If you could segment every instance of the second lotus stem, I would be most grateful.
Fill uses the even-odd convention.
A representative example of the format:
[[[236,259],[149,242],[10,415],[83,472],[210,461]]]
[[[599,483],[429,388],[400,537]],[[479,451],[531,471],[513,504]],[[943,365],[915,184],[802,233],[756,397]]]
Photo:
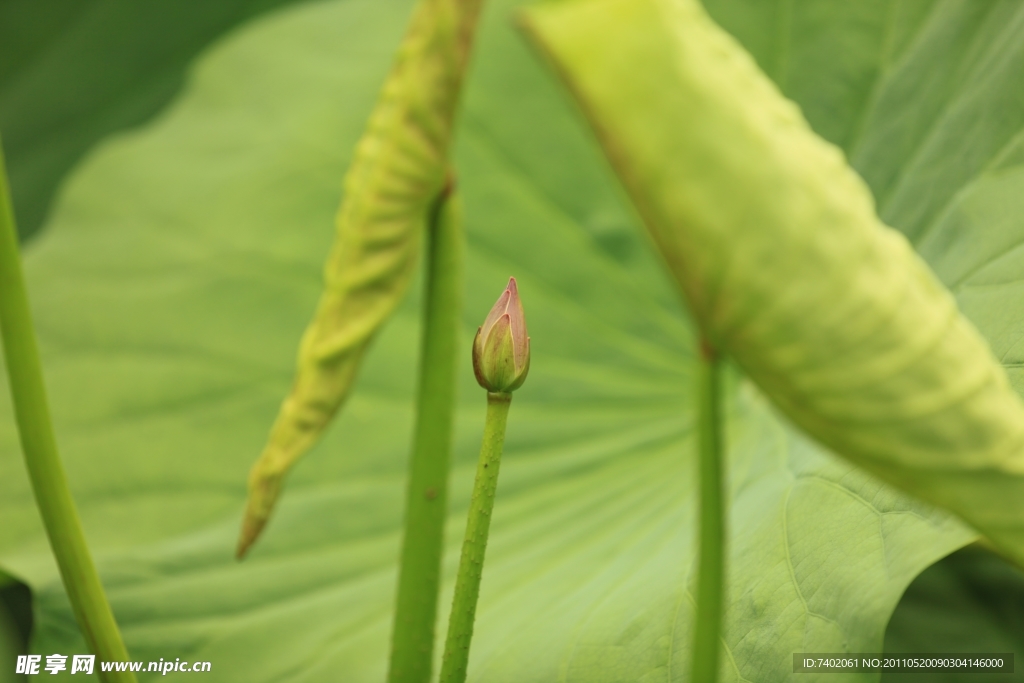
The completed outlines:
[[[440,683],[463,683],[466,678],[468,661],[491,518],[493,510],[508,413],[512,395],[505,393],[488,393],[485,428],[470,507],[465,536],[457,577],[440,679]]]
[[[710,345],[702,343],[697,375],[697,394],[698,416],[697,423],[699,460],[699,545],[697,603],[691,679],[695,683],[713,683],[717,680],[723,606],[725,517],[723,498],[723,448],[721,402],[721,359]]]
[[[3,157],[0,150],[0,328],[15,416],[25,460],[34,495],[76,620],[90,649],[101,662],[129,660],[127,652],[91,556],[58,451],[47,399],[41,363],[19,254],[17,237]],[[101,679],[109,683],[134,683],[136,679],[132,672],[103,672],[97,663],[95,668]]]
[[[461,308],[463,239],[458,200],[450,182],[435,203],[428,217],[425,299],[416,421],[407,492],[405,520],[388,679],[390,683],[429,683],[432,670],[434,637],[443,547],[452,429],[455,405],[456,359]]]

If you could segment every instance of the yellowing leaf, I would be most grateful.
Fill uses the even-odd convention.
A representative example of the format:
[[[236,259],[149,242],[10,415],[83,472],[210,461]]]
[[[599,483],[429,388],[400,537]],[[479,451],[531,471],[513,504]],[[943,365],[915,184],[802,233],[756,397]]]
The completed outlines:
[[[905,490],[958,513],[1018,560],[1024,560],[1024,408],[984,341],[903,236],[879,222],[869,189],[845,162],[842,152],[813,133],[796,106],[784,98],[736,41],[716,26],[695,0],[596,0],[539,6],[526,12],[526,23],[582,105],[706,336],[730,355],[791,419],[838,453]]]
[[[313,319],[302,337],[295,381],[276,418],[266,445],[249,476],[249,495],[237,553],[242,557],[265,526],[290,466],[315,443],[348,394],[363,355],[373,336],[394,310],[406,290],[415,267],[422,225],[429,205],[439,193],[444,182],[454,116],[480,0],[424,0],[418,4],[413,19],[345,180],[344,199],[337,216],[337,233],[325,269],[325,287]]]

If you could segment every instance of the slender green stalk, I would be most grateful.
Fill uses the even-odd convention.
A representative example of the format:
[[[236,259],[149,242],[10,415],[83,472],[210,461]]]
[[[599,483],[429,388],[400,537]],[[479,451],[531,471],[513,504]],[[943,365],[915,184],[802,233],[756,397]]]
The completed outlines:
[[[18,250],[17,238],[3,157],[0,150],[0,326],[15,414],[26,464],[36,499],[74,614],[90,648],[101,661],[127,661],[128,655],[91,558],[58,452],[48,407],[41,366]],[[100,672],[101,679],[108,682],[135,682],[132,672]]]
[[[431,673],[442,555],[456,383],[456,356],[461,304],[463,240],[458,200],[447,187],[434,206],[428,220],[426,279],[416,425],[410,462],[403,543],[401,555],[388,680],[392,683],[429,683]]]
[[[456,583],[440,678],[440,683],[465,683],[470,646],[489,530],[495,497],[508,413],[512,395],[507,393],[488,392],[485,427]]]
[[[723,501],[721,403],[721,362],[712,348],[702,343],[698,372],[697,392],[700,501],[700,536],[697,605],[691,680],[695,683],[714,683],[717,677],[723,602],[724,548],[724,512]]]

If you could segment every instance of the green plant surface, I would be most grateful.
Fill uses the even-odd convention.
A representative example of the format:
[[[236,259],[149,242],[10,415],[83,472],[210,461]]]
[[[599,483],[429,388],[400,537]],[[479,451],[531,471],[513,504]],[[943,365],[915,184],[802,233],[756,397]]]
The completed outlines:
[[[2,151],[0,143],[0,334],[12,404],[24,464],[30,479],[33,495],[77,623],[83,632],[90,651],[104,661],[128,661],[128,655],[91,555],[58,449],[43,374],[37,337],[29,302]],[[100,676],[106,682],[136,683],[132,672],[114,672]],[[4,574],[4,583],[10,583],[8,576]]]
[[[945,558],[926,570],[911,584],[889,622],[885,638],[885,649],[889,652],[1024,652],[1024,572],[992,553],[973,544]],[[927,677],[935,683],[972,683],[980,678],[978,674],[958,672],[937,672]],[[895,673],[882,675],[883,683],[905,680],[904,676]],[[1015,675],[1003,676],[1001,680],[1020,681],[1023,675],[1015,661]],[[997,678],[986,674],[985,680]]]
[[[23,641],[15,620],[3,599],[4,595],[0,594],[0,683],[24,683],[26,676],[17,674],[16,669],[17,656],[25,652]]]
[[[241,559],[266,526],[291,466],[314,445],[350,393],[363,357],[374,337],[402,299],[415,272],[423,231],[430,208],[445,185],[455,121],[482,0],[423,0],[416,5],[407,30],[345,176],[343,196],[336,220],[336,233],[324,266],[324,290],[300,343],[294,383],[286,395],[264,446],[248,478],[249,494],[236,552]]]
[[[6,0],[0,4],[0,129],[5,137],[9,174],[21,237],[29,237],[42,226],[61,180],[95,143],[107,135],[145,122],[172,100],[181,87],[189,62],[218,36],[269,9],[297,0],[152,0],[141,4],[119,0],[79,0],[70,4],[60,0]]]
[[[698,519],[699,531],[697,557],[698,568],[695,601],[695,623],[692,655],[691,680],[712,683],[717,680],[721,647],[721,626],[723,619],[725,572],[724,566],[726,529],[724,490],[724,453],[722,413],[722,358],[702,339],[696,375],[696,388],[694,401],[697,405],[696,425],[698,458]]]
[[[293,474],[276,522],[244,565],[231,559],[245,472],[291,380],[296,345],[317,301],[342,176],[405,26],[410,4],[385,0],[349,0],[298,7],[243,29],[202,60],[176,106],[148,128],[106,143],[70,177],[46,232],[25,256],[58,433],[87,533],[130,651],[138,660],[177,657],[212,661],[217,681],[381,681],[385,674],[416,370],[420,291],[413,289],[372,349],[344,415]],[[573,106],[509,26],[510,2],[497,2],[486,10],[456,147],[469,239],[463,350],[508,275],[515,274],[530,308],[531,378],[518,394],[492,526],[468,681],[685,681],[692,635],[696,504],[691,415],[693,336],[678,299]],[[823,451],[780,419],[750,384],[726,372],[729,526],[722,680],[788,681],[793,651],[878,651],[889,615],[915,574],[974,536],[952,518],[891,489]],[[886,99],[904,72],[963,33],[987,58],[964,52],[961,65],[995,63],[986,91],[951,85],[944,99],[930,100],[927,141],[952,126],[944,105],[989,108],[1024,72],[1011,41],[996,39],[1011,16],[968,27],[939,5],[913,26],[829,13],[823,3],[794,4],[788,32],[757,17],[764,3],[713,4],[713,13],[765,59],[781,51],[794,96],[820,131],[835,142],[862,120],[861,150],[912,102]],[[967,177],[931,215],[937,222],[921,252],[954,290],[962,307],[1006,364],[1014,366],[1021,306],[1008,245],[1020,240],[1020,178],[1009,157]],[[10,419],[0,420],[0,567],[30,583],[37,599],[35,651],[71,653],[81,646],[22,473]],[[442,605],[448,605],[484,414],[466,356],[462,366]],[[939,146],[929,171],[962,163],[956,148]],[[889,159],[911,182],[922,172],[909,154]],[[1003,115],[1020,130],[1021,112],[1007,106]],[[909,213],[882,216],[904,229]]]
[[[423,335],[421,341],[412,448],[409,460],[401,547],[388,672],[389,683],[422,683],[430,680],[433,669],[433,651],[437,632],[437,609],[444,549],[444,526],[448,516],[448,497],[458,369],[463,356],[457,352],[462,329],[461,313],[465,242],[460,198],[454,186],[448,185],[432,206],[427,223],[424,256],[424,290],[421,317]]]
[[[1019,562],[1024,562],[1024,406],[984,339],[956,307],[955,301],[901,234],[878,221],[871,192],[835,146],[823,142],[735,40],[714,23],[697,0],[600,0],[541,5],[524,13],[524,25],[575,95],[644,220],[700,327],[713,345],[729,355],[787,416],[838,453],[903,490],[957,513]]]
[[[1019,89],[1010,87],[1024,72],[1024,45],[1014,33],[1024,22],[1024,7],[1014,2],[971,2],[967,0],[870,0],[858,3],[807,2],[796,9],[794,3],[757,3],[744,0],[708,0],[711,17],[740,39],[786,96],[798,102],[815,132],[841,147],[873,192],[881,220],[906,234],[943,283],[953,291],[960,309],[984,335],[1018,393],[1024,393],[1024,354],[1019,321],[1024,320],[1024,292],[1016,280],[1024,254],[1019,247],[1024,229],[1019,218],[1024,201],[1020,188],[1024,178],[1024,103]]]
[[[464,683],[466,679],[491,521],[494,515],[494,507],[509,410],[512,399],[512,393],[488,391],[487,396],[487,408],[484,424],[482,443],[467,517],[466,528],[454,589],[440,676],[441,683]],[[510,357],[512,344],[505,348]]]

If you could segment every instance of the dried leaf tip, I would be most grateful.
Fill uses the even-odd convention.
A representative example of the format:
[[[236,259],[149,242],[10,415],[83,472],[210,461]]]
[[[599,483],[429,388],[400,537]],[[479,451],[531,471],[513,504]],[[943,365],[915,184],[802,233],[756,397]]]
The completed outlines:
[[[474,370],[478,383],[490,392],[507,393],[519,388],[525,380],[529,370],[530,360],[530,339],[527,332],[523,305],[519,297],[517,283],[513,276],[488,314],[474,339],[472,356]]]

